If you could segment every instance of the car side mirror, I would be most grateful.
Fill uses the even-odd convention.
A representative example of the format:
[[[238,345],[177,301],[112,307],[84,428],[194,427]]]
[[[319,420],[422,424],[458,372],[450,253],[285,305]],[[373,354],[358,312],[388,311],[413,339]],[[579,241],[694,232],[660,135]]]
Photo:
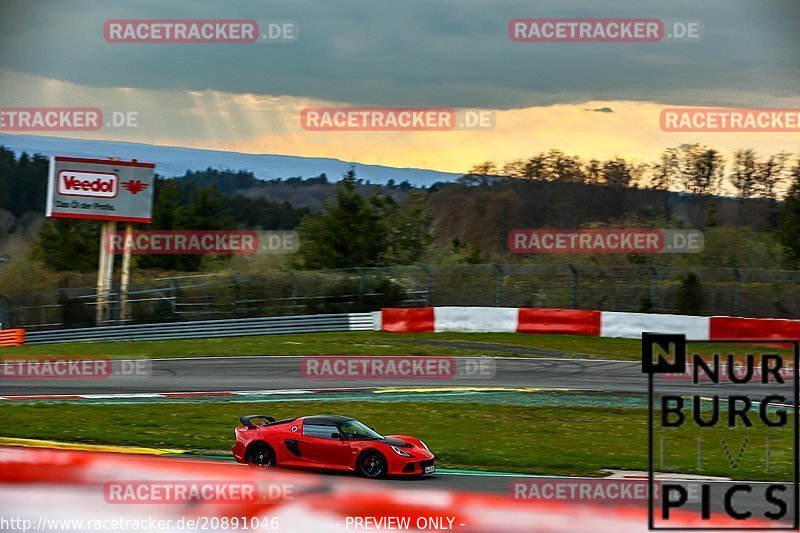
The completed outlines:
[[[375,431],[375,428],[371,426],[368,428],[372,430]]]
[[[335,432],[331,434],[331,437],[332,439],[341,440],[341,435],[337,432]]]

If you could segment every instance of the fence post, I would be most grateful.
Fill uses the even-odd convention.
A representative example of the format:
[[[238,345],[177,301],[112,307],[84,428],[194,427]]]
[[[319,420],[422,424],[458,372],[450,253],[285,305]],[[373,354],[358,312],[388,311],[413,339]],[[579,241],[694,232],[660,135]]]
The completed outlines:
[[[359,276],[358,291],[359,291],[358,298],[360,302],[362,300],[365,292],[365,286],[366,282],[364,273],[362,268],[356,267],[355,270]]]
[[[168,288],[173,298],[173,303],[172,307],[173,311],[173,319],[178,315],[179,306],[180,290],[180,286],[174,278],[168,278]],[[150,302],[150,311],[151,315],[155,313],[154,306],[152,299]]]
[[[205,309],[206,315],[212,312],[212,303],[213,303],[211,294],[209,292],[208,285],[204,283],[202,287],[205,297]]]
[[[0,329],[10,329],[12,325],[11,322],[11,301],[9,297],[0,293]]]
[[[572,284],[571,305],[572,309],[577,309],[578,295],[578,270],[573,264],[569,264],[569,267],[572,273]]]
[[[291,300],[291,305],[293,309],[298,306],[299,290],[299,281],[294,271],[287,271],[290,278],[292,287]],[[305,304],[302,305],[305,307]]]
[[[59,325],[64,328],[65,325],[65,320],[67,315],[65,291],[63,287],[58,287],[55,292],[58,306],[57,310]],[[25,315],[19,317],[19,323],[24,324],[28,324],[27,318],[28,310],[26,310]]]
[[[650,296],[651,304],[651,310],[657,309],[658,285],[660,281],[657,269],[651,265],[650,269],[652,274],[651,285],[651,292]]]
[[[120,285],[111,282],[110,287],[111,294],[109,295],[115,299],[108,302],[109,306],[108,310],[109,318],[112,322],[112,324],[120,324],[120,314],[122,310],[121,303],[121,289]]]
[[[241,297],[240,284],[239,278],[238,274],[231,274],[230,277],[229,283],[233,288],[233,300],[228,311],[235,315],[237,310],[239,307],[239,302]],[[259,313],[263,308],[263,304],[259,308]]]
[[[740,315],[740,303],[741,281],[741,276],[738,268],[733,268],[735,281],[733,303],[733,315]]]
[[[431,302],[433,287],[433,278],[432,273],[427,264],[422,263],[424,264],[420,265],[426,274],[426,306],[430,306]]]
[[[496,290],[495,307],[499,307],[502,306],[503,292],[505,274],[502,265],[494,264],[494,267],[496,271]]]

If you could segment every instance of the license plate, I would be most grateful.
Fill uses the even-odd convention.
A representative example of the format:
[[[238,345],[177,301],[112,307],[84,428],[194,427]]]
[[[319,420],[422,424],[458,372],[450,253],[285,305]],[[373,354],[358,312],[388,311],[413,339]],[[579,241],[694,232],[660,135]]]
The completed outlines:
[[[435,466],[428,466],[424,468],[424,473],[426,473],[426,474],[435,472],[436,469]]]

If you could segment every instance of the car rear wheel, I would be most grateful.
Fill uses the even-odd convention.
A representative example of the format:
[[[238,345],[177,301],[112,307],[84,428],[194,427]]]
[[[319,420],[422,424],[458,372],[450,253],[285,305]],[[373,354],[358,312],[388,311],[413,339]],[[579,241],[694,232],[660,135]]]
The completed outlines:
[[[270,446],[265,443],[257,443],[250,446],[246,452],[245,461],[251,466],[262,468],[272,467],[276,465],[275,456],[274,452]]]
[[[381,478],[385,476],[387,472],[387,461],[379,452],[369,451],[362,454],[357,461],[357,470],[360,475],[370,478]]]

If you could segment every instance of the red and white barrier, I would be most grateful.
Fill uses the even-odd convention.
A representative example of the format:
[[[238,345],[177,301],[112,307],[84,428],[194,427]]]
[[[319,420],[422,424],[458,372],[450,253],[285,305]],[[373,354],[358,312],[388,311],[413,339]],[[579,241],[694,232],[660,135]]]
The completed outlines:
[[[800,339],[800,321],[783,319],[763,319],[728,317],[712,317],[709,334],[711,339],[763,338],[768,339]]]
[[[196,531],[223,532],[236,531],[339,532],[351,529],[422,531],[457,530],[463,532],[527,532],[533,529],[554,532],[591,531],[603,533],[626,531],[647,532],[647,509],[642,503],[622,500],[618,502],[529,499],[516,499],[511,490],[512,477],[507,494],[484,494],[416,485],[410,488],[342,476],[323,476],[286,470],[256,469],[230,462],[92,452],[10,447],[0,447],[0,512],[9,529],[29,531],[154,531],[175,532]],[[697,511],[673,510],[669,525],[673,527],[734,527],[742,524],[717,513],[703,521]],[[203,488],[195,494],[166,491],[171,487]],[[773,523],[755,518],[748,526],[769,529]],[[529,484],[531,477],[519,479]],[[210,495],[205,489],[216,488]]]
[[[424,308],[382,308],[381,327],[382,331],[397,332],[436,332],[434,322],[434,308],[430,307]]]
[[[673,333],[686,335],[686,339],[709,339],[710,323],[710,318],[706,317],[679,315],[611,312],[603,311],[601,317],[600,336],[605,337],[634,338],[641,338],[641,332]]]
[[[601,312],[597,311],[550,309],[529,308],[519,308],[518,313],[518,321],[516,331],[522,333],[576,334],[596,336],[600,335],[601,321]]]
[[[494,307],[434,307],[434,316],[435,332],[516,332],[518,323],[518,309],[514,308]]]
[[[383,309],[376,321],[376,329],[392,332],[506,332],[552,334],[575,334],[621,338],[640,338],[642,332],[672,333],[683,334],[691,340],[778,339],[800,339],[800,320],[743,318],[737,317],[709,317],[682,315],[534,308],[476,307],[425,307],[427,308]]]

